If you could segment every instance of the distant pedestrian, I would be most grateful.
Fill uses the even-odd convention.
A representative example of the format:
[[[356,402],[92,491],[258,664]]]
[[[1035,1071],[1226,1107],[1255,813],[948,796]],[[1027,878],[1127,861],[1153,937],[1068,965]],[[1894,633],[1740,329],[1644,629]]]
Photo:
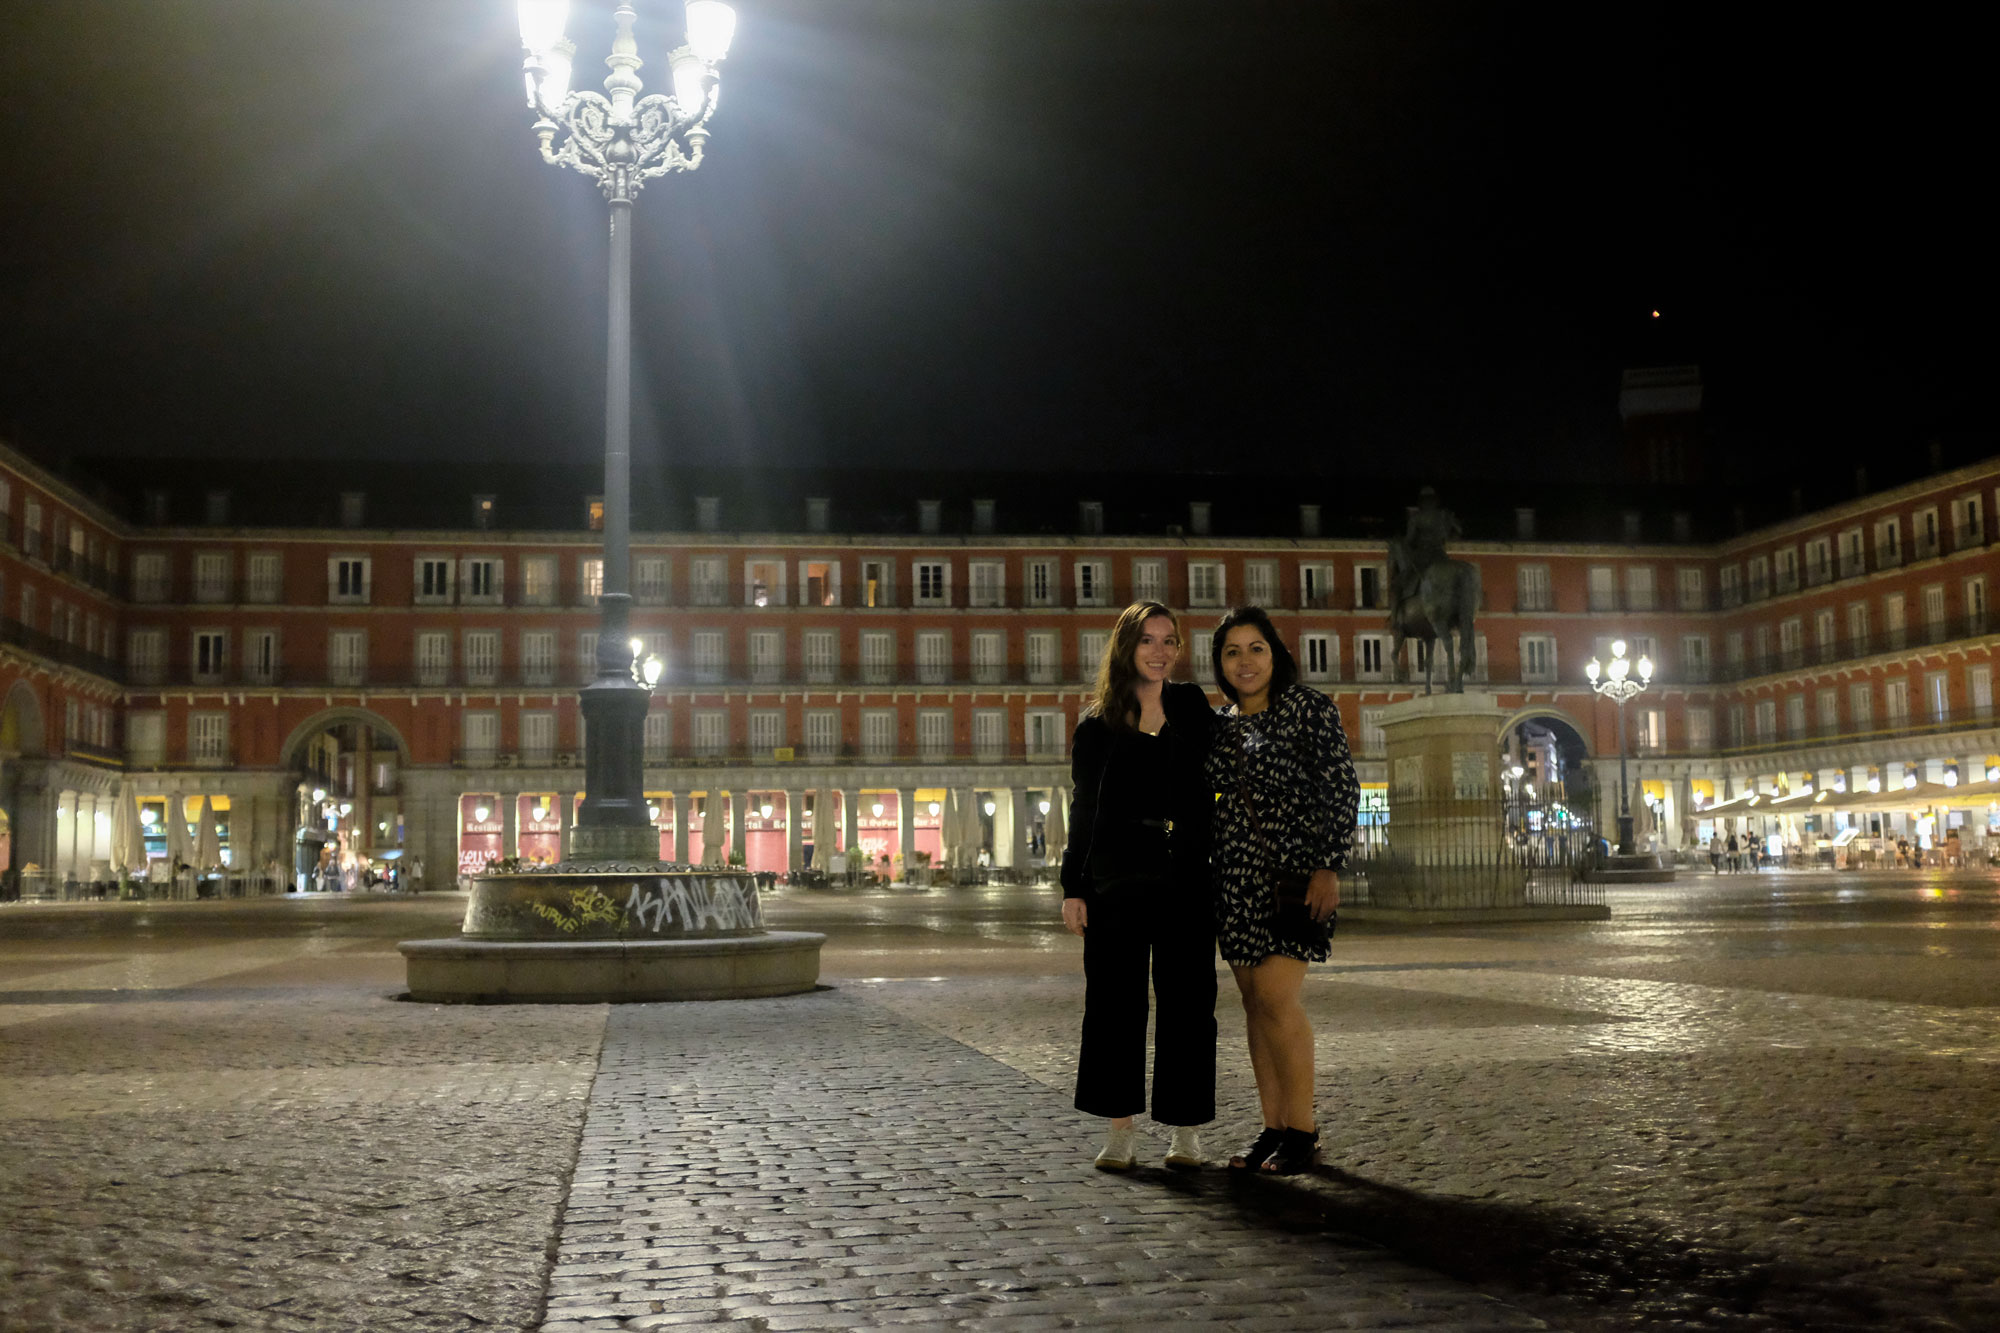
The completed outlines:
[[[1318,1157],[1313,1033],[1300,998],[1308,964],[1328,960],[1335,912],[1356,824],[1359,788],[1338,710],[1324,693],[1299,683],[1296,663],[1263,609],[1242,606],[1225,616],[1214,631],[1211,651],[1215,678],[1234,707],[1225,708],[1208,764],[1209,786],[1217,792],[1214,864],[1220,945],[1242,996],[1263,1127],[1255,1141],[1229,1162],[1232,1168],[1291,1174],[1311,1169]]]
[[[1713,873],[1720,873],[1724,852],[1724,846],[1722,836],[1718,833],[1712,835],[1708,843],[1708,853]]]
[[[1740,848],[1737,834],[1732,831],[1728,834],[1726,846],[1726,863],[1730,871],[1734,872],[1740,869]]]
[[[1203,773],[1216,721],[1202,687],[1168,679],[1184,648],[1177,616],[1162,604],[1142,600],[1119,614],[1100,662],[1093,696],[1075,730],[1072,753],[1073,795],[1061,871],[1063,924],[1084,939],[1085,998],[1075,1097],[1076,1109],[1109,1121],[1105,1143],[1093,1162],[1100,1170],[1127,1171],[1137,1162],[1135,1116],[1145,1108],[1149,965],[1156,1007],[1151,1113],[1155,1121],[1174,1128],[1165,1164],[1190,1169],[1204,1164],[1196,1127],[1214,1120],[1216,1043],[1215,925],[1209,874],[1209,822],[1215,799]]]

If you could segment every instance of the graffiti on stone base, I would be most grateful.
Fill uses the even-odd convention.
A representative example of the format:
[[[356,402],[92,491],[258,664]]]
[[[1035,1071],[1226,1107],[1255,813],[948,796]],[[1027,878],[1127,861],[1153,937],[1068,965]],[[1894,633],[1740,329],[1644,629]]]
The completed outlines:
[[[629,923],[656,934],[683,934],[710,931],[754,931],[762,928],[760,907],[753,882],[742,876],[700,876],[678,875],[646,880],[632,885],[625,910]]]

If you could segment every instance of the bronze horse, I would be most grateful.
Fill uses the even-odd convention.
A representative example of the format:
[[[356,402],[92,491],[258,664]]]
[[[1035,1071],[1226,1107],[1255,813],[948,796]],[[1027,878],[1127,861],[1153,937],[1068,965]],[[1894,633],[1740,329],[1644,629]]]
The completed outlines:
[[[1412,582],[1407,569],[1408,555],[1393,541],[1390,550],[1393,599],[1388,623],[1393,635],[1392,655],[1399,678],[1405,639],[1414,638],[1430,646],[1425,656],[1425,693],[1430,695],[1438,642],[1443,641],[1448,663],[1448,692],[1462,693],[1464,675],[1474,669],[1477,658],[1474,620],[1482,592],[1478,567],[1462,560],[1442,558],[1431,561]]]

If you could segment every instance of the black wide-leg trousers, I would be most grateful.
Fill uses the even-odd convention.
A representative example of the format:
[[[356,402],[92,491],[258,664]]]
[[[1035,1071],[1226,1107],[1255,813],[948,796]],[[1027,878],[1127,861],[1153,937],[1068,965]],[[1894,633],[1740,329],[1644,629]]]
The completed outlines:
[[[1121,890],[1116,896],[1090,895],[1084,940],[1085,996],[1075,1107],[1089,1115],[1111,1118],[1136,1115],[1147,1108],[1145,1042],[1149,1010],[1148,969],[1157,1003],[1151,1114],[1158,1123],[1176,1126],[1202,1125],[1215,1118],[1217,980],[1213,913],[1206,897],[1164,882]]]

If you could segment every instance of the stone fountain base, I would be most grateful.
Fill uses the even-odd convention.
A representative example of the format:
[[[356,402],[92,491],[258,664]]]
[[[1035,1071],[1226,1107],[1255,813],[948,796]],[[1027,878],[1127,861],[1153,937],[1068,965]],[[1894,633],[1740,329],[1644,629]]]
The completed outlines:
[[[601,1003],[767,997],[811,990],[817,982],[822,934],[764,930],[754,880],[747,872],[666,865],[572,862],[546,868],[500,870],[476,878],[459,937],[402,942],[410,999],[433,1002],[510,1003]]]

